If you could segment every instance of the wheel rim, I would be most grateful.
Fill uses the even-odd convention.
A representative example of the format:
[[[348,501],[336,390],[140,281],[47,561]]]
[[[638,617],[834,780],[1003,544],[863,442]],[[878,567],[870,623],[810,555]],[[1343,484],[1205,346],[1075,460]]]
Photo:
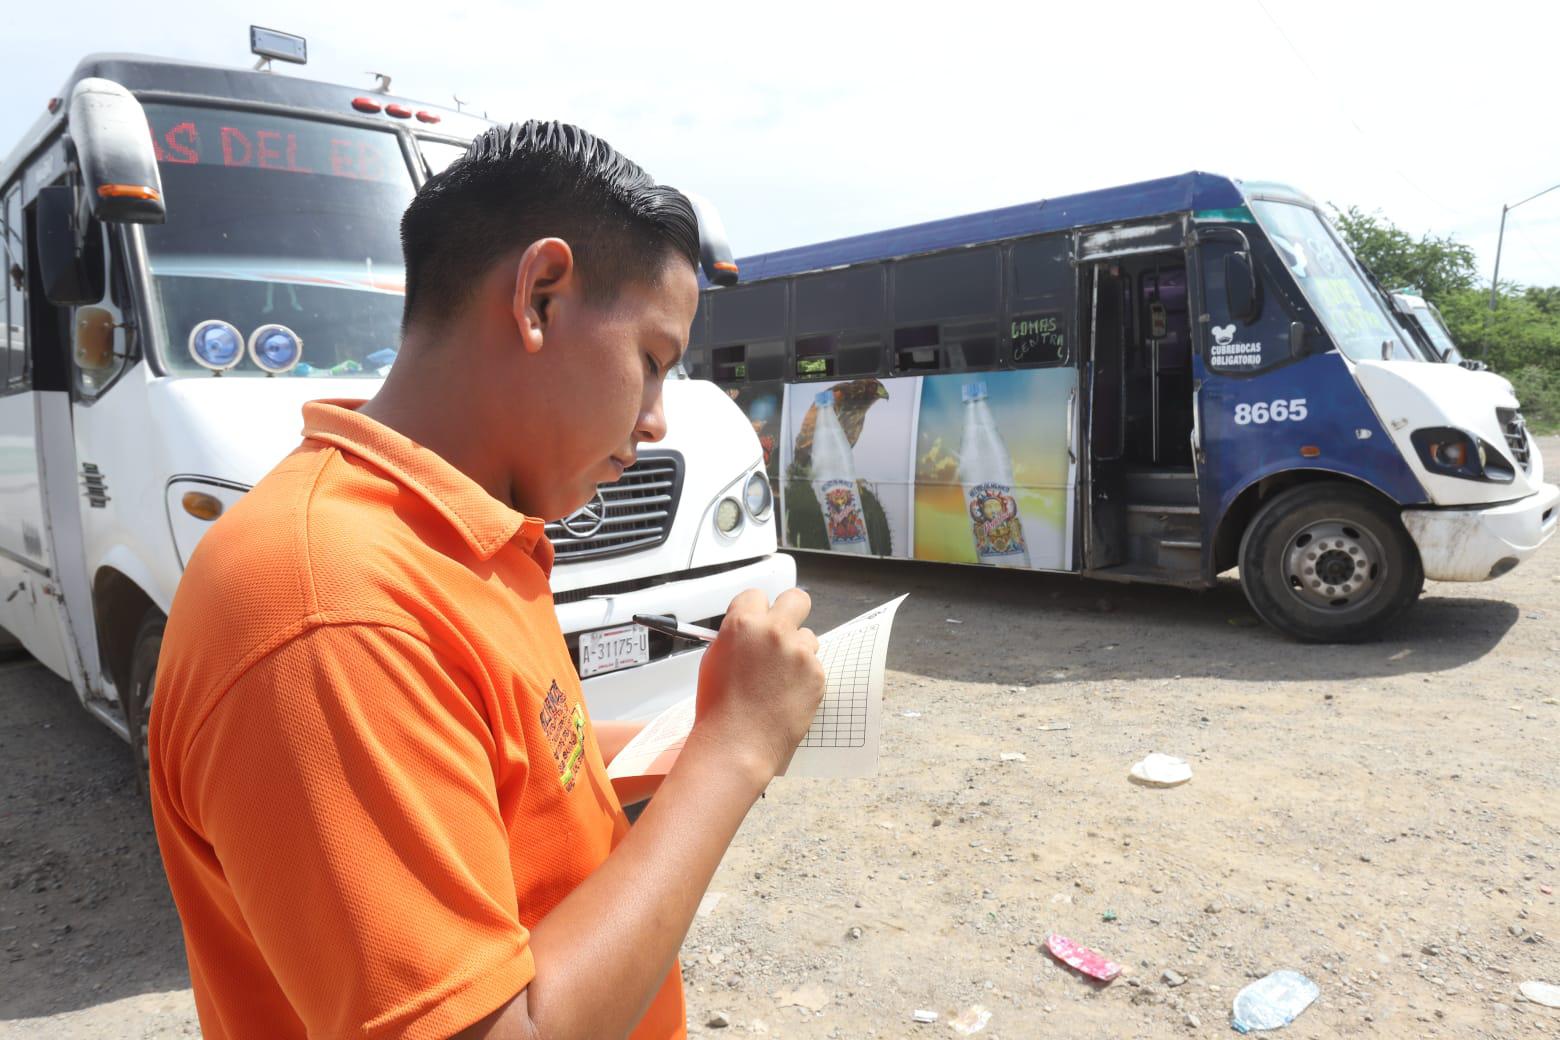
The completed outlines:
[[[142,770],[149,770],[150,761],[149,750],[149,721],[153,694],[155,687],[155,668],[136,692],[140,702],[139,739],[137,746],[137,754]]]
[[[1368,527],[1350,520],[1331,519],[1310,523],[1290,538],[1284,554],[1284,570],[1287,587],[1297,600],[1314,609],[1336,612],[1357,610],[1380,594],[1387,576],[1386,555],[1381,542]]]

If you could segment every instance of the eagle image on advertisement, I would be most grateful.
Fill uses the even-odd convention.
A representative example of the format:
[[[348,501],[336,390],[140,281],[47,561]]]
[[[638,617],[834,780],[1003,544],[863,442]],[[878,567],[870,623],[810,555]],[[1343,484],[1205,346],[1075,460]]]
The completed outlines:
[[[812,449],[817,416],[817,405],[810,405],[797,431],[786,476],[785,499],[785,543],[793,547],[826,550],[830,548],[823,514],[812,488]],[[889,391],[878,379],[869,377],[839,383],[832,387],[835,411],[847,439],[853,448],[861,435],[869,409],[879,401],[888,399]],[[857,485],[871,551],[876,555],[893,555],[891,532],[883,508],[870,486],[858,478]]]

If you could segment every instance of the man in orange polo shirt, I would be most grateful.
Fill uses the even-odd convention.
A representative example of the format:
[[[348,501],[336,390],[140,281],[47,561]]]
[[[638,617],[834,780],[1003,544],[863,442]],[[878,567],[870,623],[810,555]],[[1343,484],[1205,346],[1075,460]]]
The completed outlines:
[[[684,1037],[678,950],[700,897],[746,812],[804,735],[823,689],[805,594],[793,589],[771,604],[756,590],[737,596],[700,670],[698,720],[683,754],[632,831],[604,770],[633,728],[591,724],[553,608],[543,518],[564,517],[633,462],[638,444],[664,435],[660,383],[684,350],[697,302],[697,226],[688,201],[582,130],[531,122],[491,131],[418,193],[401,223],[408,279],[403,344],[394,369],[373,401],[306,405],[304,442],[205,535],[180,585],[165,635],[150,723],[151,791],[158,838],[183,926],[201,1026],[207,1037]]]

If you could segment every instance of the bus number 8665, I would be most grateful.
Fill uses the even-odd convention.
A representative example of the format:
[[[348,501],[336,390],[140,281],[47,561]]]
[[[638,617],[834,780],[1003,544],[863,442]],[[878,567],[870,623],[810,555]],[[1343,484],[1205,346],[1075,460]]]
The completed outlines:
[[[1237,425],[1264,424],[1268,422],[1303,421],[1308,415],[1306,398],[1289,399],[1249,404],[1243,403],[1236,405],[1234,412],[1234,421]]]

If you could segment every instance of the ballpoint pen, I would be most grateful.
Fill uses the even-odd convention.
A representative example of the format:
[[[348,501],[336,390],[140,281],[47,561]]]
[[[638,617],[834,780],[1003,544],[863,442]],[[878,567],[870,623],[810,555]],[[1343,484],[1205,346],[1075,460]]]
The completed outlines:
[[[675,618],[667,615],[645,614],[635,614],[632,620],[652,631],[693,642],[709,643],[716,639],[718,631],[707,627],[678,622]]]

